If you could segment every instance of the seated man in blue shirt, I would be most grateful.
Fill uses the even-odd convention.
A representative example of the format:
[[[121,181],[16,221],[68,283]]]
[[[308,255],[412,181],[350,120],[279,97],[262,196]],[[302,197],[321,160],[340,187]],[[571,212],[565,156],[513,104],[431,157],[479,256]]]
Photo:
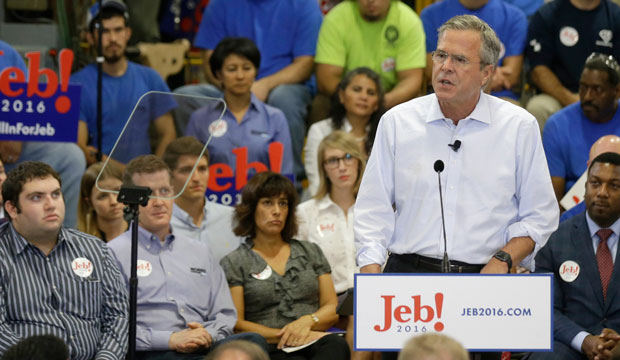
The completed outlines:
[[[129,162],[123,175],[123,184],[149,187],[155,197],[150,199],[148,205],[140,209],[137,274],[139,279],[137,306],[137,325],[136,338],[138,359],[201,359],[219,342],[225,339],[243,338],[267,345],[263,338],[253,333],[232,335],[237,316],[224,273],[219,264],[215,262],[206,243],[182,236],[175,236],[170,225],[174,200],[168,198],[174,195],[169,167],[155,155],[142,155]],[[131,230],[108,243],[128,285],[130,269]],[[191,352],[193,356],[183,355]]]
[[[216,203],[208,200],[205,195],[209,178],[209,154],[207,149],[200,159],[195,171],[192,173],[193,168],[201,154],[204,144],[189,135],[174,140],[168,145],[163,155],[163,159],[172,171],[172,183],[175,193],[180,192],[190,176],[190,179],[182,194],[175,199],[171,223],[176,234],[188,238],[198,239],[208,245],[217,263],[227,254],[238,247],[242,240],[232,233],[232,219],[234,211],[232,207]]]
[[[561,224],[556,232],[552,234],[548,242],[537,254],[535,260],[536,272],[554,273],[554,312],[553,316],[554,328],[554,336],[553,353],[535,353],[530,359],[595,359],[608,359],[602,353],[616,345],[616,340],[607,340],[599,335],[613,330],[617,332],[620,328],[620,303],[617,299],[620,294],[620,283],[617,279],[620,265],[616,262],[620,227],[620,154],[607,152],[600,155],[593,159],[587,174],[585,201],[587,211]]]
[[[620,67],[614,58],[608,55],[593,54],[586,60],[579,84],[579,102],[568,106],[551,116],[544,127],[543,136],[543,144],[556,197],[560,201],[564,195],[586,170],[587,166],[588,153],[592,145],[602,136],[610,134],[620,135],[620,112],[618,108],[618,100],[620,96]]]
[[[114,259],[105,243],[94,237],[62,226],[65,210],[60,177],[50,166],[41,162],[24,162],[9,172],[2,188],[5,211],[12,221],[0,225],[0,354],[22,339],[32,335],[49,334],[59,337],[67,344],[71,359],[78,360],[100,359],[117,360],[125,357],[127,350],[127,293]]]
[[[132,120],[123,133],[122,139],[112,155],[114,159],[126,163],[134,157],[144,154],[150,154],[152,149],[148,130],[152,125],[158,138],[154,153],[161,156],[166,145],[176,137],[174,123],[170,112],[176,105],[171,95],[150,95],[141,100],[142,96],[149,91],[169,92],[169,88],[157,72],[150,68],[128,61],[124,53],[131,34],[131,28],[127,25],[128,19],[127,8],[121,0],[104,0],[100,11],[97,3],[90,8],[87,18],[87,25],[89,29],[87,36],[90,44],[96,48],[98,33],[95,19],[101,11],[103,33],[101,40],[103,61],[102,68],[102,149],[103,155],[109,155],[130,116]],[[71,82],[83,85],[81,90],[80,119],[78,131],[78,144],[83,151],[89,165],[96,161],[98,137],[97,119],[97,79],[98,73],[96,64],[91,64],[71,76]],[[132,113],[140,99],[140,106]]]

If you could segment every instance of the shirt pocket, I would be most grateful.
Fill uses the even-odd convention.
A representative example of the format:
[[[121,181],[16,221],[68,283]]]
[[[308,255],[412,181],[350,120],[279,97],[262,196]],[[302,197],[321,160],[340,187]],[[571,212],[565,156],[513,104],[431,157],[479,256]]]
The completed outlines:
[[[101,312],[102,296],[102,285],[100,279],[91,276],[86,279],[77,278],[65,279],[65,289],[60,289],[63,297],[61,301],[66,304],[66,312],[79,318],[90,319],[95,319],[99,318]],[[61,303],[60,308],[64,307]]]

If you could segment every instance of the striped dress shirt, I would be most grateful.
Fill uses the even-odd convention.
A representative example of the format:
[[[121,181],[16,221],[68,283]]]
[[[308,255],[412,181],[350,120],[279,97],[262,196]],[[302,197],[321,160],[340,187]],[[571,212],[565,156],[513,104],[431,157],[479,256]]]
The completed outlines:
[[[96,238],[72,229],[61,227],[57,243],[48,256],[19,235],[10,222],[0,226],[0,354],[21,339],[33,335],[52,334],[62,338],[69,347],[71,359],[123,359],[127,351],[128,330],[127,293],[118,268],[106,244]]]

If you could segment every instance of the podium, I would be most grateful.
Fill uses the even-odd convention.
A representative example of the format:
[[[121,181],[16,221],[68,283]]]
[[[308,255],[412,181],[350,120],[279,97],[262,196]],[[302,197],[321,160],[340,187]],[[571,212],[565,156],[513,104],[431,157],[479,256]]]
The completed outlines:
[[[390,274],[356,274],[354,304],[355,326],[354,349],[361,351],[399,351],[410,337],[430,332],[442,333],[458,340],[470,351],[485,352],[511,351],[516,352],[553,351],[553,274]]]

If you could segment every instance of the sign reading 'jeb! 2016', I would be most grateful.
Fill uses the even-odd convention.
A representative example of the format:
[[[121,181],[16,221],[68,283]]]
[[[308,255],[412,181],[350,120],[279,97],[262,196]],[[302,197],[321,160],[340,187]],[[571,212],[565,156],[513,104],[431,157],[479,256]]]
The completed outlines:
[[[354,346],[356,350],[399,351],[411,337],[430,332],[443,333],[456,339],[471,351],[550,351],[553,347],[553,295],[553,274],[503,275],[457,274],[355,274],[355,333]]]
[[[77,127],[79,115],[80,93],[80,85],[69,85],[72,62],[74,57],[72,50],[64,49],[59,52],[59,77],[52,69],[40,68],[41,52],[32,52],[25,54],[29,61],[27,74],[17,67],[11,67],[0,69],[0,140],[76,142],[77,136]],[[46,77],[46,82],[40,82],[40,76]],[[0,57],[4,55],[0,50]]]

